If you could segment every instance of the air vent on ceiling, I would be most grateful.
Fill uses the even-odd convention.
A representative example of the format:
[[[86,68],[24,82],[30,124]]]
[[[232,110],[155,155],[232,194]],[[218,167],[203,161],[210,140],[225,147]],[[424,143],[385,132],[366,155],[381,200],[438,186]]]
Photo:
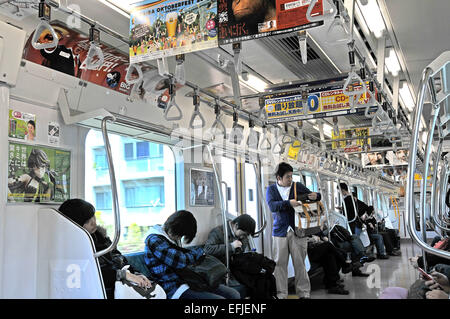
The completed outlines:
[[[298,38],[298,36],[290,34],[286,34],[264,38],[260,40],[261,42],[269,51],[275,57],[286,67],[299,77],[299,81],[311,81],[319,79],[332,77],[340,74],[313,40],[308,40],[307,50],[308,60],[307,64],[303,64],[301,57]]]

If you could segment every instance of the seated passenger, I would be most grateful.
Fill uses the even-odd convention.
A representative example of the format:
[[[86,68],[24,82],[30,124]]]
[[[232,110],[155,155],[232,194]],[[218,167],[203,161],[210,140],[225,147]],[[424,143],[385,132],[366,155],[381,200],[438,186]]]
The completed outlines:
[[[448,259],[432,254],[425,252],[425,255],[428,269],[424,268],[423,256],[419,256],[411,257],[409,259],[412,264],[415,268],[419,267],[427,271],[428,270],[432,269],[435,265],[440,264],[450,265],[450,259]],[[438,247],[443,250],[448,251],[450,251],[450,244],[448,241],[446,246],[444,240],[444,245],[437,245],[443,240],[440,236],[436,236],[433,240],[431,244],[431,246],[435,248]]]
[[[243,214],[232,220],[228,220],[228,225],[229,251],[230,255],[236,252],[243,252],[250,251],[250,245],[247,237],[254,234],[255,230],[256,224],[253,218],[247,214]],[[206,253],[214,256],[226,264],[226,249],[224,241],[224,232],[223,225],[220,225],[211,230],[206,241],[204,249]],[[235,279],[231,277],[229,280],[229,285],[240,292],[242,298],[246,297],[246,291],[245,286],[241,284]]]
[[[370,275],[362,272],[359,268],[361,268],[365,262],[371,262],[375,260],[375,258],[371,256],[366,256],[364,247],[359,237],[355,235],[351,235],[349,231],[343,227],[339,225],[335,225],[331,231],[331,239],[333,244],[341,254],[346,257],[350,255],[354,267],[353,268],[352,275],[356,277],[367,277]],[[323,234],[327,234],[325,229]]]
[[[152,226],[145,241],[145,262],[152,276],[163,288],[170,299],[241,299],[239,294],[236,290],[221,284],[214,292],[200,291],[193,291],[187,284],[183,283],[175,271],[175,269],[183,269],[188,265],[193,263],[205,254],[202,248],[186,249],[182,248],[182,241],[189,244],[193,240],[197,232],[197,224],[195,218],[190,211],[181,210],[170,215],[164,224]]]
[[[108,299],[114,299],[115,282],[126,280],[137,283],[141,288],[149,288],[152,286],[150,280],[143,275],[136,272],[131,266],[126,270],[121,269],[128,264],[127,260],[117,249],[113,249],[112,251],[100,257],[99,260],[103,280]],[[106,229],[96,225],[95,210],[93,205],[81,199],[71,199],[66,201],[60,206],[58,210],[67,217],[85,229],[89,232],[94,242],[95,248],[97,252],[106,249],[112,242],[106,234]]]
[[[345,290],[344,285],[340,283],[339,271],[342,270],[344,274],[353,270],[353,266],[351,263],[347,263],[346,260],[328,240],[328,238],[322,235],[322,239],[318,236],[314,235],[308,238],[308,256],[310,261],[319,264],[323,267],[325,273],[324,280],[325,287],[330,294],[348,295],[349,291]]]
[[[374,208],[373,206],[369,206],[368,209],[367,216],[363,218],[366,225],[369,236],[372,240],[372,235],[377,234],[382,235],[383,241],[387,254],[391,256],[399,256],[402,254],[394,245],[395,238],[392,237],[396,235],[392,232],[387,231],[389,230],[383,231],[379,231],[377,225],[377,220],[375,219]]]

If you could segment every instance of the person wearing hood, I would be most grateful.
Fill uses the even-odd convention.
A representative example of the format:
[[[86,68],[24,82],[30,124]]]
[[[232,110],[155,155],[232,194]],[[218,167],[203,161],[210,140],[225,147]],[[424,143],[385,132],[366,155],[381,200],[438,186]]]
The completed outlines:
[[[152,285],[149,279],[143,275],[136,272],[131,265],[127,270],[123,269],[124,266],[129,265],[127,260],[117,249],[113,249],[112,251],[100,257],[99,260],[102,276],[107,296],[107,299],[114,299],[115,282],[125,280],[137,283],[142,288],[150,288]],[[92,238],[97,252],[106,249],[112,242],[106,233],[106,229],[101,227],[96,224],[95,209],[93,205],[81,199],[71,199],[65,201],[58,209],[61,213],[88,231]]]
[[[182,247],[182,243],[189,244],[195,237],[197,230],[197,225],[196,220],[191,212],[184,210],[179,210],[168,217],[167,221],[162,225],[156,225],[151,227],[145,241],[145,250],[144,259],[149,271],[158,284],[162,286],[166,294],[169,299],[240,299],[240,294],[236,290],[221,284],[218,288],[211,292],[207,291],[194,291],[185,283],[181,279],[176,273],[176,269],[182,269],[198,260],[205,254],[203,248],[198,248],[186,249]]]

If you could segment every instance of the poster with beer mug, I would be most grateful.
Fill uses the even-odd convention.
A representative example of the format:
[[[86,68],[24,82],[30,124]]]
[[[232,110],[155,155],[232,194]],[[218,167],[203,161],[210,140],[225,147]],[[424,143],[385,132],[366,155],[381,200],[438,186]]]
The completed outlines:
[[[217,26],[216,20],[217,12],[217,1],[213,0],[172,0],[160,1],[148,0],[136,3],[133,8],[130,15],[130,62],[134,63],[207,49],[218,47]]]

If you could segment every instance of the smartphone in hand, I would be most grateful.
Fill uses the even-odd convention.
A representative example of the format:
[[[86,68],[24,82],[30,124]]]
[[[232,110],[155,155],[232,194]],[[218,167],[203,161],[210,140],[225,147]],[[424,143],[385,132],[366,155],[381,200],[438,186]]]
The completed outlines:
[[[433,277],[424,271],[422,268],[418,267],[418,269],[421,274],[424,278],[424,279],[428,280],[432,280],[434,281]]]

